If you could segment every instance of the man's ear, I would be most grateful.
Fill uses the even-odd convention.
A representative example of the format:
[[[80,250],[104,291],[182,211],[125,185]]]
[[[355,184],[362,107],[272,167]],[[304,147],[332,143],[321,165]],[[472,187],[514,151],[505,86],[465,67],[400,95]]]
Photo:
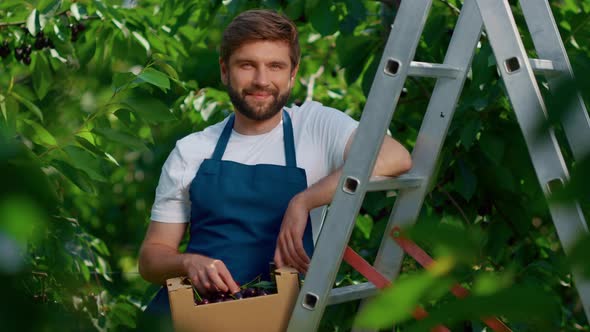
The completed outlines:
[[[290,81],[291,79],[291,84],[293,84],[293,80],[294,81],[298,71],[299,67],[299,62],[293,69],[293,71],[292,69],[290,76],[291,74]]]
[[[288,88],[290,89],[294,86],[295,82],[295,78],[299,68],[299,64],[297,64],[293,69],[292,71],[291,69],[289,84],[288,83]]]
[[[228,69],[226,64],[221,57],[219,58],[220,72],[221,80],[224,85],[228,85],[227,78]]]

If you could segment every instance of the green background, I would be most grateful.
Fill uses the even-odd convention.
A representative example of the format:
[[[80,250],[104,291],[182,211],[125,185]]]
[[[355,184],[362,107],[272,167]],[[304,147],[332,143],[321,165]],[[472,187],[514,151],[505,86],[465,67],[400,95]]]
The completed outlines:
[[[286,14],[298,24],[302,50],[301,69],[289,104],[314,99],[359,119],[391,25],[401,1],[313,0],[273,1],[139,0],[132,7],[121,1],[3,0],[0,4],[0,47],[5,41],[11,53],[0,61],[0,278],[4,286],[0,312],[2,330],[132,330],[136,325],[140,310],[157,288],[142,280],[137,271],[137,253],[147,226],[161,167],[177,139],[223,119],[232,108],[219,79],[218,48],[223,28],[239,13],[249,8],[273,8]],[[403,331],[426,329],[408,314],[419,303],[454,331],[481,331],[484,325],[476,318],[485,315],[501,315],[514,331],[586,331],[590,330],[572,282],[571,266],[590,271],[586,253],[590,251],[590,239],[582,238],[569,260],[564,256],[523,140],[488,42],[483,36],[443,148],[434,183],[411,236],[442,262],[438,274],[423,271],[412,259],[405,259],[402,277],[359,317],[358,324],[384,328],[395,323]],[[590,97],[590,0],[549,1],[577,79],[566,83],[552,95],[540,84],[558,140],[565,145],[564,156],[573,180],[554,199],[578,199],[587,219],[590,205],[590,157],[574,162],[559,123],[576,88],[587,103]],[[389,128],[395,138],[412,150],[435,80],[409,78]],[[460,0],[435,0],[416,53],[416,61],[442,62],[461,4]],[[372,192],[365,200],[349,245],[370,261],[377,251],[394,198]],[[321,326],[322,331],[349,331],[358,302],[328,307]],[[40,30],[53,42],[55,49],[32,50],[30,66],[15,59],[14,48],[33,44]],[[344,286],[366,281],[344,263],[337,277],[337,285]],[[457,302],[447,288],[458,281],[475,293],[472,298]],[[518,23],[525,26],[516,1],[510,1]],[[527,49],[533,50],[528,31],[520,31]],[[84,26],[74,39],[72,29]]]

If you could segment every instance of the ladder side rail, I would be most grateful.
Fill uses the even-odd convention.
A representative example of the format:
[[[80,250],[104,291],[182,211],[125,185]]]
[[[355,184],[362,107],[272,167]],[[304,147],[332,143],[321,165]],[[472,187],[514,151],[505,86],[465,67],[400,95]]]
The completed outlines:
[[[374,263],[375,268],[390,280],[396,277],[400,270],[404,255],[404,251],[390,238],[389,234],[394,227],[404,227],[414,224],[420,212],[426,194],[433,179],[438,159],[454,114],[455,108],[462,91],[473,57],[475,49],[480,39],[483,25],[477,6],[473,0],[466,0],[463,5],[444,59],[444,65],[460,68],[461,72],[457,79],[439,78],[435,86],[424,117],[412,155],[413,164],[412,173],[424,179],[419,187],[399,190]],[[358,329],[354,332],[368,331]],[[360,308],[366,304],[364,300]]]
[[[339,182],[334,198],[319,236],[306,278],[295,305],[288,327],[288,332],[316,331],[318,327],[353,228],[355,220],[365,195],[365,190],[385,135],[388,128],[404,84],[420,37],[433,0],[415,0],[402,2],[394,23],[366,103]]]
[[[412,154],[413,166],[412,173],[425,179],[419,187],[400,190],[392,211],[374,266],[382,273],[391,279],[397,274],[401,265],[400,255],[391,255],[401,249],[393,243],[388,235],[395,226],[402,227],[413,224],[418,216],[426,194],[433,178],[437,162],[455,111],[456,105],[462,91],[473,57],[475,49],[480,38],[483,24],[475,3],[471,0],[466,0],[463,6],[446,54],[444,63],[461,69],[462,73],[457,79],[442,78],[438,79],[429,102]]]
[[[481,13],[487,35],[498,63],[499,69],[515,112],[529,151],[538,180],[546,197],[550,196],[552,186],[557,185],[562,185],[569,177],[568,171],[553,131],[549,129],[540,136],[537,131],[541,122],[548,120],[545,106],[521,39],[518,32],[509,4],[506,0],[476,0]],[[560,240],[566,254],[581,234],[588,231],[580,206],[577,202],[571,202],[565,203],[548,200],[549,209]],[[588,319],[590,319],[590,282],[581,278],[581,274],[574,271],[574,280]]]
[[[520,5],[533,41],[536,50],[539,58],[552,61],[560,75],[546,77],[551,93],[554,93],[560,85],[566,80],[574,80],[573,71],[562,40],[549,4],[546,0],[520,0]],[[563,126],[570,147],[574,155],[575,161],[580,161],[590,153],[590,119],[583,100],[578,90],[574,95],[574,99],[570,105],[570,109],[566,111]]]

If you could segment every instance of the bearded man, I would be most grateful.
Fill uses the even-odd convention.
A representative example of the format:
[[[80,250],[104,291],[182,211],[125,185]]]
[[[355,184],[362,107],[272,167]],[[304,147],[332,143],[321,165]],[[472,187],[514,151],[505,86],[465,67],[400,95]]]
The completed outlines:
[[[306,102],[301,106],[285,107],[294,84],[300,61],[300,50],[296,26],[285,16],[269,10],[249,10],[237,16],[224,31],[220,52],[220,72],[235,111],[221,122],[179,140],[163,166],[149,225],[140,253],[139,270],[144,279],[163,286],[167,278],[187,275],[201,294],[216,292],[237,292],[240,286],[259,275],[268,276],[270,262],[274,261],[278,267],[292,266],[302,273],[306,273],[313,251],[313,237],[309,212],[330,203],[336,189],[344,162],[358,123],[342,112],[313,101]],[[372,175],[396,176],[411,169],[411,160],[408,151],[395,140],[386,136]],[[164,286],[149,305],[147,312],[169,312],[168,296]],[[190,239],[185,252],[179,252],[178,247],[188,227]]]

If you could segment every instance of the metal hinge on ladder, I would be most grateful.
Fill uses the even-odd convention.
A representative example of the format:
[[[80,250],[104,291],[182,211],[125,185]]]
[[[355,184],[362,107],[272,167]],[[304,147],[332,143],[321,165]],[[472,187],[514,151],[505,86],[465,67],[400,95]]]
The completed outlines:
[[[412,225],[417,218],[434,173],[436,164],[475,51],[484,27],[527,145],[537,177],[546,196],[568,179],[568,172],[553,132],[549,129],[539,136],[536,131],[540,123],[546,120],[546,110],[534,74],[544,74],[552,90],[565,78],[573,78],[572,71],[547,0],[520,0],[520,4],[537,52],[539,59],[530,59],[526,54],[507,0],[465,0],[443,64],[432,64],[412,61],[433,0],[402,1],[397,14],[365,106],[356,135],[343,169],[343,174],[318,240],[305,281],[296,303],[288,328],[290,332],[307,332],[317,330],[326,305],[365,298],[376,294],[379,285],[371,283],[332,289],[338,269],[347,249],[347,244],[355,224],[355,220],[367,191],[399,190],[382,242],[373,267],[388,282],[398,274],[404,254],[402,247],[388,236],[393,228]],[[396,178],[369,178],[407,77],[412,75],[437,79],[412,155],[413,167],[410,173]],[[550,202],[549,209],[564,249],[568,253],[577,235],[588,231],[580,207],[576,202],[558,205]],[[575,159],[579,160],[590,151],[590,121],[582,99],[578,96],[563,125]],[[586,316],[590,321],[590,283],[574,273],[574,279]]]

